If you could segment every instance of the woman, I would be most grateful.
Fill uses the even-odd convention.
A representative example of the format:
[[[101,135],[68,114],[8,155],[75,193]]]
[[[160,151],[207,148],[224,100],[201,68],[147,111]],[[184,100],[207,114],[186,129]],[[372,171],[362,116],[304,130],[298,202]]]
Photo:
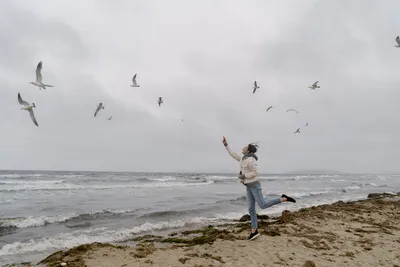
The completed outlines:
[[[248,208],[251,220],[251,224],[252,228],[251,233],[248,238],[249,240],[253,240],[259,236],[258,230],[258,226],[257,215],[255,209],[256,201],[260,208],[265,209],[274,205],[287,201],[295,203],[296,202],[293,198],[289,197],[284,194],[279,198],[274,198],[267,200],[264,199],[262,192],[261,185],[258,178],[258,171],[257,162],[258,158],[255,153],[257,152],[257,145],[253,144],[249,144],[242,149],[243,157],[241,157],[236,153],[232,151],[227,142],[225,137],[223,137],[223,143],[227,150],[230,155],[236,160],[240,162],[240,172],[238,177],[242,184],[246,185],[247,194]]]

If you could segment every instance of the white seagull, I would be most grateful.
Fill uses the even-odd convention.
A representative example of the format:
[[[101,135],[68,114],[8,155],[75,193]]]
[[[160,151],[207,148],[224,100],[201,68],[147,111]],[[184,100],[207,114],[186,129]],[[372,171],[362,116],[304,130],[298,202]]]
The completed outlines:
[[[318,86],[318,81],[315,82],[315,83],[308,87],[309,88],[313,90],[317,89],[315,88],[320,88],[320,86]]]
[[[159,97],[158,101],[159,107],[160,107],[163,102],[162,97]]]
[[[299,127],[296,131],[296,132],[293,133],[295,134],[300,133],[300,128]]]
[[[400,47],[400,38],[398,35],[395,40],[397,44],[394,46],[398,48]]]
[[[107,117],[107,120],[111,120],[112,118],[112,117],[111,115],[108,119]]]
[[[18,93],[18,100],[19,104],[20,104],[24,106],[21,110],[25,110],[29,111],[31,119],[36,126],[38,126],[38,124],[34,115],[33,108],[36,107],[34,103],[33,102],[31,106],[28,102],[27,102],[21,99],[20,93]]]
[[[273,108],[273,106],[269,106],[266,111],[268,112],[269,110]]]
[[[299,113],[297,110],[293,109],[288,109],[287,112],[293,111],[294,112]]]
[[[40,88],[46,89],[46,87],[53,87],[55,86],[43,84],[42,81],[42,76],[41,72],[42,68],[42,61],[40,61],[37,66],[36,71],[36,81],[34,82],[30,82],[30,84],[32,84]]]
[[[104,107],[102,102],[100,102],[99,105],[98,105],[94,115],[95,118],[96,116],[100,110],[106,108]]]
[[[137,84],[136,79],[137,74],[135,74],[132,79],[132,83],[134,83],[130,86],[133,87],[139,87],[141,86]]]
[[[258,82],[254,81],[253,94],[255,93],[258,88],[260,88],[257,83]]]

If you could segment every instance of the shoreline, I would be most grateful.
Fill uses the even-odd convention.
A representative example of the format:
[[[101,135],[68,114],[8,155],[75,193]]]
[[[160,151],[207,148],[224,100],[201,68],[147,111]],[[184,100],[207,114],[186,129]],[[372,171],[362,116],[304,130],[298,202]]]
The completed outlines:
[[[400,266],[400,225],[400,191],[397,195],[385,194],[377,194],[368,199],[348,202],[341,201],[303,209],[293,212],[285,210],[280,217],[259,216],[259,227],[260,237],[253,241],[247,241],[250,227],[249,221],[237,220],[220,225],[211,225],[198,229],[170,233],[166,236],[156,235],[142,235],[123,242],[124,246],[105,243],[84,244],[65,251],[58,251],[43,259],[38,266],[59,266],[64,262],[73,267],[92,266],[100,267],[113,266],[129,267],[138,266],[265,266],[372,266]],[[26,264],[4,266],[36,266]]]

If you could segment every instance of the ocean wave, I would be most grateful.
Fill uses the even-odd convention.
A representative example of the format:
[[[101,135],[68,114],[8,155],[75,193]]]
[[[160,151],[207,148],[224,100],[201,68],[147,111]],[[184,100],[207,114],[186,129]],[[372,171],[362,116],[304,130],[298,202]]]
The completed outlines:
[[[83,244],[97,242],[114,242],[126,240],[136,234],[152,231],[181,228],[187,226],[195,224],[207,224],[216,223],[222,220],[230,220],[234,218],[238,218],[243,213],[227,213],[225,214],[221,214],[214,217],[196,217],[183,220],[161,221],[163,222],[151,223],[147,222],[138,226],[135,226],[131,228],[124,228],[120,230],[108,230],[104,228],[100,228],[83,230],[79,230],[69,233],[62,233],[58,234],[53,237],[47,237],[34,240],[34,239],[24,242],[15,242],[10,244],[4,245],[0,251],[0,256],[3,256],[19,254],[58,249],[66,249]]]
[[[16,178],[33,177],[41,177],[46,175],[42,174],[17,174],[13,173],[15,174],[0,174],[0,178]]]
[[[55,184],[34,184],[36,183],[18,185],[0,189],[0,192],[6,192],[29,191],[53,191],[76,190],[105,190],[114,189],[137,188],[165,188],[178,187],[201,186],[210,185],[214,183],[213,181],[208,181],[204,181],[184,182],[163,182],[144,184],[134,184],[100,185],[79,185],[67,183]]]
[[[115,215],[130,213],[137,211],[137,209],[131,210],[130,209],[124,210],[113,210],[108,209],[104,210],[84,213],[79,214],[75,213],[53,216],[32,216],[26,217],[8,218],[4,218],[0,219],[0,228],[6,228],[10,227],[25,228],[36,227],[50,224],[55,223],[59,223],[88,220],[93,220],[98,219],[104,217],[109,217]]]
[[[177,180],[177,178],[172,176],[164,176],[162,177],[151,177],[141,178],[138,180],[147,181],[156,181],[160,182],[175,181]]]
[[[27,180],[22,181],[16,180],[0,180],[0,185],[3,184],[3,185],[10,184],[10,185],[17,184],[29,185],[46,184],[60,184],[66,182],[63,180],[31,180],[25,181]]]
[[[312,197],[317,196],[324,195],[332,193],[332,190],[320,190],[320,191],[302,192],[303,191],[297,192],[288,192],[286,193],[287,195],[295,198],[299,198]]]
[[[356,190],[361,189],[361,186],[363,185],[350,185],[352,186],[348,186],[343,189],[345,190]]]
[[[83,177],[86,175],[80,174],[62,174],[64,175],[56,174],[58,175],[54,175],[54,177],[65,178],[72,178]]]

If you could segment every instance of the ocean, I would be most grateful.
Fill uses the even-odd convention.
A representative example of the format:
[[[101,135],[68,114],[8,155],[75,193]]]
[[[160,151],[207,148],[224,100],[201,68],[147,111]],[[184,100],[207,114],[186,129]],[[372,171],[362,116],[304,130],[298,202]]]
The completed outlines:
[[[145,233],[160,234],[203,225],[223,223],[232,219],[237,219],[248,212],[244,186],[240,184],[235,174],[177,173],[129,173],[107,172],[65,172],[43,171],[0,171],[0,265],[16,262],[30,261],[37,262],[53,252],[86,243],[97,242],[120,242]],[[400,175],[260,175],[263,192],[266,198],[279,196],[284,193],[297,199],[297,204],[285,203],[261,211],[258,207],[259,214],[278,215],[285,209],[294,210],[315,205],[330,203],[340,200],[348,201],[366,198],[369,192],[400,192]]]

